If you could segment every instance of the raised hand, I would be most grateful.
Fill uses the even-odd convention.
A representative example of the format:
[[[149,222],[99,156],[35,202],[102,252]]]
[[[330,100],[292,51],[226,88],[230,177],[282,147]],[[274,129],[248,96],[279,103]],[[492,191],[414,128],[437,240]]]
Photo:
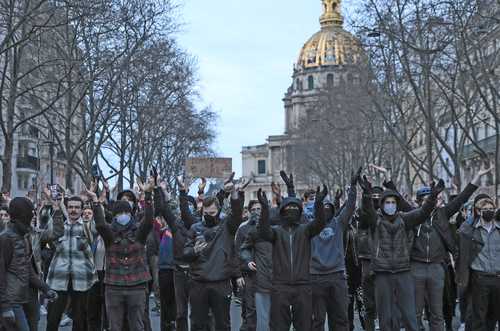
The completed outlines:
[[[155,166],[152,166],[151,175],[152,178],[153,176],[154,182],[155,187],[158,186],[158,176],[159,178],[158,172]]]
[[[484,167],[484,165],[476,175],[472,181],[472,184],[479,186],[481,185],[481,178],[485,175],[490,174],[493,169],[493,167]]]
[[[335,198],[337,201],[341,201],[339,200],[341,199],[343,195],[343,191],[342,189],[338,189],[336,192]]]
[[[358,182],[360,186],[365,193],[371,193],[372,187],[372,186],[371,182],[367,179],[366,175],[363,175],[362,179],[361,176],[358,178]]]
[[[437,197],[445,188],[445,184],[443,180],[441,178],[436,185],[435,182],[432,182],[431,185],[431,195],[433,198],[437,198]]]
[[[281,179],[282,178],[285,183],[288,189],[289,188],[293,188],[294,186],[294,181],[293,174],[290,174],[290,176],[287,176],[286,172],[282,170],[280,172]]]
[[[137,183],[139,187],[142,192],[147,192],[151,193],[154,189],[155,185],[154,178],[152,177],[150,177],[146,180],[148,181],[144,184],[138,177]]]
[[[86,189],[84,192],[87,196],[92,202],[97,202],[99,201],[96,192],[91,189]]]
[[[261,190],[263,189],[259,189],[257,193],[257,196],[258,200],[262,207],[262,209],[270,207],[269,206],[269,205],[266,193]]]
[[[359,167],[358,171],[356,173],[352,172],[351,177],[351,186],[355,186],[358,182],[359,179],[361,175],[362,169],[362,167]]]
[[[207,183],[206,178],[202,177],[201,180],[201,182],[198,187],[198,194],[200,195],[204,194],[204,193],[206,186]]]
[[[234,180],[235,172],[232,172],[232,173],[228,179],[224,182],[224,191],[228,193],[234,191],[235,187],[233,180]]]
[[[176,179],[177,184],[180,192],[186,192],[187,190],[187,188],[183,178],[183,176],[177,176]]]
[[[323,203],[324,200],[328,194],[328,190],[327,186],[323,184],[323,189],[321,190],[319,186],[317,187],[315,201],[318,203]]]
[[[281,197],[281,190],[279,184],[277,184],[274,182],[272,182],[271,185],[271,187],[273,194],[279,197]]]

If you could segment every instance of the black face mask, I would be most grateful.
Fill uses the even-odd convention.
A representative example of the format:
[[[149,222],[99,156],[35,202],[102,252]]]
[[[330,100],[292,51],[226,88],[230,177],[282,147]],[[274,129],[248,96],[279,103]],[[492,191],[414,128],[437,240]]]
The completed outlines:
[[[204,214],[203,216],[206,226],[210,227],[214,226],[218,224],[218,218],[217,216],[207,215],[209,214]]]
[[[325,213],[325,219],[327,220],[331,220],[333,217],[335,213],[334,208],[332,207],[330,208],[326,208],[324,209]]]
[[[23,236],[30,232],[31,230],[31,226],[29,222],[27,223],[17,220],[13,222],[13,224],[14,228],[17,233]]]
[[[380,208],[380,199],[373,199],[373,203],[375,210],[381,209]]]
[[[481,215],[484,221],[489,223],[490,222],[492,221],[495,215],[495,212],[492,210],[486,210],[481,213]]]
[[[286,224],[296,224],[300,223],[300,218],[301,214],[300,210],[296,209],[288,209],[283,212],[283,218]]]

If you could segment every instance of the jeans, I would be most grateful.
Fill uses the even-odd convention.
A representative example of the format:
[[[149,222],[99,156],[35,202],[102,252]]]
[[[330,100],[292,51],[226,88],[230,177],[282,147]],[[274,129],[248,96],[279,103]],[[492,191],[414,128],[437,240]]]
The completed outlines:
[[[267,292],[255,292],[255,304],[257,316],[257,322],[256,331],[269,331],[270,316],[271,300],[271,294]]]
[[[245,330],[248,331],[256,331],[256,326],[257,320],[255,302],[255,275],[245,276],[244,298],[243,302],[245,314],[246,327]]]
[[[318,331],[323,331],[325,328],[325,323],[326,315],[328,315],[328,324],[329,330],[349,331],[348,306],[349,301],[348,294],[348,289],[347,280],[344,272],[336,272],[338,273],[318,276],[313,276],[312,287],[313,299],[313,330]]]
[[[471,272],[471,305],[472,315],[470,320],[471,322],[471,330],[476,331],[486,331],[488,328],[488,311],[490,308],[490,321],[498,320],[500,316],[500,306],[498,303],[500,296],[500,277],[488,276],[482,275],[476,272]]]
[[[362,267],[362,282],[363,304],[365,312],[365,327],[366,331],[375,331],[376,308],[375,299],[374,275],[371,271],[370,264],[370,260],[361,259]]]
[[[24,305],[13,305],[12,308],[13,311],[15,316],[17,329],[19,331],[30,331],[28,320],[25,313],[23,306]]]
[[[425,308],[426,298],[429,308],[429,323],[430,331],[444,331],[443,303],[443,299],[445,276],[445,271],[443,265],[439,263],[428,263],[412,262],[412,273],[415,279],[416,299],[416,306],[417,322],[422,322],[423,312]]]
[[[402,326],[408,331],[417,331],[418,329],[416,314],[415,299],[415,282],[410,270],[405,272],[395,273],[381,272],[375,274],[375,292],[376,304],[379,318],[380,330],[385,331],[400,331],[400,319],[403,324]]]
[[[146,299],[147,301],[145,288],[140,286],[131,288],[115,286],[107,286],[105,290],[106,309],[109,320],[111,331],[122,331],[125,318],[127,319],[129,331],[144,331],[144,323],[143,321]]]

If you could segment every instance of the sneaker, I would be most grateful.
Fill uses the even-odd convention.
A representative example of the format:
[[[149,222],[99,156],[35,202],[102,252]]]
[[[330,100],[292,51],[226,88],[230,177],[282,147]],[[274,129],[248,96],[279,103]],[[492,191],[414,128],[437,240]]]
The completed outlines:
[[[375,330],[380,330],[379,321],[378,319],[375,319]]]
[[[465,323],[461,323],[457,331],[465,331]]]
[[[40,308],[40,315],[44,316],[47,315],[47,310],[45,306],[41,305]]]
[[[65,327],[71,325],[72,321],[71,317],[70,319],[66,314],[63,314],[64,318],[62,319],[60,323],[60,327]]]

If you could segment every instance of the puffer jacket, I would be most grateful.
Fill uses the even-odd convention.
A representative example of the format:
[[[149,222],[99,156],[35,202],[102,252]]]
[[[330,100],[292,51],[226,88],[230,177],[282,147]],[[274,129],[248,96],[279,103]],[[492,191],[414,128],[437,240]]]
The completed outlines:
[[[385,215],[382,211],[375,211],[372,200],[370,195],[363,194],[362,203],[362,211],[360,217],[360,221],[363,226],[370,228],[373,244],[371,248],[372,264],[372,268],[374,272],[384,272],[397,273],[410,270],[410,252],[413,240],[413,229],[429,218],[436,203],[436,199],[427,199],[424,203],[421,208],[416,209],[409,212],[399,212],[392,216]],[[394,196],[394,192],[386,191],[382,200],[383,201],[385,197]]]

